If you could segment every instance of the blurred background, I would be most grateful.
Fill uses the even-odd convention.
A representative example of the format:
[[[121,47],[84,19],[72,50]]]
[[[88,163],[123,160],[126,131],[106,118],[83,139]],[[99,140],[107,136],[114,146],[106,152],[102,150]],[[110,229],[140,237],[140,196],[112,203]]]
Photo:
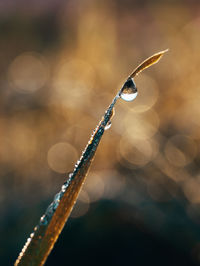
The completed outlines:
[[[1,0],[0,5],[0,211],[0,250],[1,266],[13,265],[27,238],[66,179],[83,150],[93,130],[116,93],[132,70],[147,57],[160,50],[171,49],[158,64],[140,74],[135,80],[138,90],[138,97],[132,102],[118,101],[111,128],[105,132],[86,182],[70,218],[46,263],[48,265],[147,265],[200,265],[200,74],[200,3],[196,1],[128,1],[66,0],[28,1],[19,0],[11,1]]]

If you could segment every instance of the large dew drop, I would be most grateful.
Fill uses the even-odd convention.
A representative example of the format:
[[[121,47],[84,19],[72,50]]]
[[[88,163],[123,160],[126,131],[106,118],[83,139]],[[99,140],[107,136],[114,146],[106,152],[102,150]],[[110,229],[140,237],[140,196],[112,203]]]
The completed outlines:
[[[136,98],[138,93],[137,94],[137,89],[135,84],[133,80],[134,79],[129,78],[125,83],[121,90],[120,96],[123,100],[127,101],[131,101],[135,99]]]

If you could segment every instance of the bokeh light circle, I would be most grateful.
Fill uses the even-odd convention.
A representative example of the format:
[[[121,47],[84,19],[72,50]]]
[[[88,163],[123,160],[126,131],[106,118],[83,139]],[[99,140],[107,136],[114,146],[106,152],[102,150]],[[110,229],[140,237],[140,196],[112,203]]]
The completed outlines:
[[[158,146],[155,141],[151,140],[144,140],[138,139],[134,141],[129,142],[125,135],[120,141],[119,146],[119,159],[123,164],[123,160],[128,167],[130,165],[129,164],[134,166],[141,167],[145,165],[149,162],[154,158],[158,151]]]
[[[73,218],[77,218],[83,216],[88,212],[90,205],[90,199],[86,191],[82,190],[81,191],[79,195],[78,199],[71,213],[70,217]]]
[[[73,59],[65,62],[63,62],[58,65],[54,75],[53,86],[53,92],[51,100],[53,102],[60,102],[65,105],[72,107],[75,105],[83,106],[81,105],[87,104],[90,98],[90,91],[94,83],[95,73],[94,69],[88,62],[81,60],[77,59]]]
[[[65,142],[61,142],[54,145],[49,149],[47,157],[48,164],[51,169],[59,173],[65,173],[70,171],[73,167],[78,157],[78,155],[76,149],[70,144]]]
[[[183,191],[185,195],[189,202],[194,203],[200,203],[200,176],[196,176],[198,177],[192,178],[192,177],[187,179],[183,184]]]
[[[159,95],[158,91],[158,87],[155,81],[155,80],[144,74],[139,77],[139,78],[135,80],[137,88],[138,88],[138,95],[134,102],[134,105],[127,105],[127,108],[130,108],[132,111],[140,113],[141,112],[145,112],[150,109],[151,109],[154,104],[155,104],[157,100]]]
[[[93,172],[86,180],[85,184],[84,185],[84,191],[87,191],[88,194],[90,199],[90,202],[94,202],[100,200],[98,199],[102,198],[104,191],[104,183],[102,179],[98,174]]]
[[[192,138],[182,135],[176,135],[172,137],[171,137],[166,144],[165,149],[165,155],[169,162],[173,165],[178,167],[182,167],[192,162],[197,152],[196,145]]]
[[[157,114],[154,110],[152,110],[152,109],[148,111],[143,113],[134,113],[133,111],[129,111],[126,116],[124,120],[124,127],[126,130],[126,132],[128,139],[134,139],[132,140],[139,139],[148,139],[152,137],[158,130],[159,124],[159,118]]]
[[[16,57],[12,62],[9,67],[8,72],[8,78],[13,88],[20,92],[25,93],[32,93],[43,87],[47,81],[49,77],[49,68],[46,62],[43,57],[36,53],[30,53],[32,52],[28,53],[24,53]]]

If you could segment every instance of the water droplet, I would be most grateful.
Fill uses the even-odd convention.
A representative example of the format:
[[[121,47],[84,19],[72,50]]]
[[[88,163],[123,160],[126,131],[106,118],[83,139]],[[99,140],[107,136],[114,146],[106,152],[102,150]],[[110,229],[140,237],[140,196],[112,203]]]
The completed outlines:
[[[46,221],[45,215],[43,215],[40,220],[40,224],[42,225],[46,225],[47,223],[47,219]]]
[[[112,124],[111,121],[108,121],[108,122],[104,129],[107,130],[111,127]]]
[[[34,231],[37,231],[38,230],[38,226],[35,226],[34,229]]]
[[[54,198],[54,202],[59,202],[61,197],[61,194],[59,193],[57,193]]]
[[[62,192],[64,193],[66,191],[67,185],[64,184],[61,189]]]
[[[137,94],[137,89],[133,79],[129,78],[125,83],[122,88],[121,91],[120,95],[122,99],[126,101],[130,101],[134,100],[137,96],[138,92]]]

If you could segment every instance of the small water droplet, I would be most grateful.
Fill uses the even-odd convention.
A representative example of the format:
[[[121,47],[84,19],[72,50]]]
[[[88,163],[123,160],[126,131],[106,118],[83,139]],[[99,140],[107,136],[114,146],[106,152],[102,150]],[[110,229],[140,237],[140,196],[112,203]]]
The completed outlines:
[[[62,192],[64,193],[66,191],[67,185],[64,184],[61,189]]]
[[[40,219],[40,224],[42,225],[46,225],[47,223],[47,221],[45,215],[43,215]]]
[[[34,229],[34,231],[37,231],[38,230],[38,226],[35,226]]]
[[[131,101],[135,99],[136,98],[138,93],[137,94],[137,89],[135,83],[133,79],[129,78],[125,83],[122,88],[121,91],[120,96],[123,100],[127,101]]]
[[[59,202],[61,197],[61,194],[59,193],[57,193],[54,198],[54,202]]]
[[[107,130],[111,127],[112,124],[111,121],[108,121],[108,122],[104,129]]]

